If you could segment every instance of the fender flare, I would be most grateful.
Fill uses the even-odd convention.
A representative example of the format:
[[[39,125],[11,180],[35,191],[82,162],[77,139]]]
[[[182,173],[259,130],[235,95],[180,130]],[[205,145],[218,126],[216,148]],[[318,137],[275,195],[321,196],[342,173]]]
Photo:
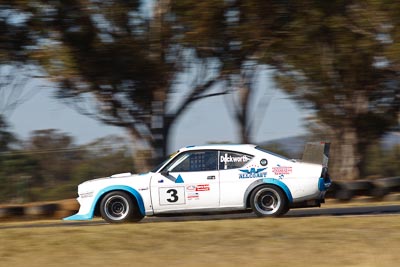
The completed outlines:
[[[145,211],[143,199],[139,192],[134,189],[134,188],[124,185],[112,185],[114,186],[109,186],[102,189],[97,193],[93,200],[92,205],[89,212],[88,213],[83,215],[79,214],[76,214],[66,218],[63,219],[66,220],[89,220],[93,218],[95,209],[98,204],[101,197],[105,195],[107,193],[113,191],[123,191],[128,193],[133,197],[134,197],[138,205],[138,208],[140,212],[144,217],[145,215]]]
[[[274,185],[280,188],[285,194],[289,202],[289,203],[293,203],[293,198],[290,190],[287,185],[280,180],[272,178],[263,178],[265,179],[260,179],[255,181],[249,185],[245,192],[243,201],[244,205],[244,207],[247,207],[247,201],[252,191],[257,187],[264,184],[269,185]]]
[[[130,193],[130,195],[134,197],[138,205],[139,210],[142,215],[145,216],[145,209],[143,199],[139,192],[133,188],[128,186],[122,185],[114,185],[105,188],[99,191],[95,198],[93,202],[94,204],[91,211],[93,217],[94,210],[100,198],[106,194],[107,193],[113,191],[124,191]]]

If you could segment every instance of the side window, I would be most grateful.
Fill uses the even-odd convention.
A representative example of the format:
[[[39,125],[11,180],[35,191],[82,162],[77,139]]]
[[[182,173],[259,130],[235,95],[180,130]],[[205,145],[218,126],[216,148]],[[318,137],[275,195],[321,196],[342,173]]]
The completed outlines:
[[[180,156],[165,169],[173,172],[185,172],[200,171],[204,171],[217,170],[218,166],[218,152],[211,150],[209,151],[189,151],[185,153]]]
[[[242,167],[253,158],[253,156],[246,154],[236,152],[226,151],[220,151],[219,158],[219,169],[222,170],[233,169]]]

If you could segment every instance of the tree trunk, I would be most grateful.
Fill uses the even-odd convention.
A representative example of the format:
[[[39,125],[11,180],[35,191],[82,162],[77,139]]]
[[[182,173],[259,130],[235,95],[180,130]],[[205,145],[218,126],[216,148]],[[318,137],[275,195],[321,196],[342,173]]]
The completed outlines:
[[[250,124],[248,116],[249,116],[249,106],[251,91],[252,87],[249,81],[251,78],[245,77],[244,78],[242,74],[239,90],[239,106],[237,107],[236,116],[236,120],[239,128],[240,136],[241,143],[245,144],[250,143]]]
[[[141,138],[137,136],[137,132],[135,131],[129,131],[132,140],[133,162],[134,167],[133,170],[134,173],[144,173],[149,172],[152,168],[153,167],[151,153],[152,155],[152,152],[150,148],[146,147],[143,143]]]
[[[359,161],[357,166],[359,171],[359,178],[365,178],[368,174],[366,170],[367,170],[367,163],[369,148],[373,146],[374,145],[380,145],[379,143],[380,139],[378,138],[370,138],[366,140],[364,135],[363,137],[359,137],[358,147]]]
[[[357,147],[358,146],[357,137],[355,129],[349,127],[345,127],[335,133],[335,140],[332,146],[332,161],[333,159],[332,178],[340,180],[354,180],[359,178],[360,173],[358,168],[359,166],[360,156]]]
[[[168,83],[161,85],[158,89],[153,92],[153,97],[151,118],[150,127],[151,136],[150,143],[152,152],[150,154],[152,165],[155,166],[163,161],[167,154],[167,145],[169,129],[172,125],[166,119],[166,105],[168,94],[168,89],[171,85]],[[153,12],[154,12],[151,24],[151,39],[150,56],[161,62],[165,62],[165,53],[166,49],[163,37],[163,30],[164,17],[170,8],[170,0],[159,0],[154,2]]]
[[[164,118],[165,106],[165,100],[158,99],[153,101],[152,105],[151,132],[151,138],[152,156],[151,154],[153,165],[156,165],[161,162],[162,159],[166,153],[165,148],[165,144],[166,142],[164,134],[164,130],[165,122]]]

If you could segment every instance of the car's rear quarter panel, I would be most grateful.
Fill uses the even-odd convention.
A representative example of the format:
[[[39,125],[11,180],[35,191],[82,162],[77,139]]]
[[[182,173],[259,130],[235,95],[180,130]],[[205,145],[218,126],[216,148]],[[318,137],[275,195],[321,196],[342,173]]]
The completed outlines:
[[[312,199],[318,197],[320,193],[318,186],[318,184],[322,169],[322,166],[318,165],[298,162],[294,164],[294,170],[292,175],[287,177],[283,181],[287,184],[291,191],[293,198],[293,202],[297,202]]]
[[[268,161],[267,170],[268,178],[276,179],[287,185],[293,198],[293,202],[297,202],[315,198],[319,196],[320,192],[318,188],[318,183],[322,169],[321,165],[288,160],[278,156],[262,152],[258,152],[254,160],[257,164],[261,159],[266,158]]]

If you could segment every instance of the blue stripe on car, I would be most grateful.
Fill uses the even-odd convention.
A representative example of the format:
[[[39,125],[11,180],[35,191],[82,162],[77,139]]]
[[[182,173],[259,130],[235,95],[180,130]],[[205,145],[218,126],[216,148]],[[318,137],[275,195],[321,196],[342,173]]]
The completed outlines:
[[[134,196],[137,202],[138,206],[139,209],[142,215],[145,215],[145,210],[143,200],[140,194],[134,189],[128,186],[120,185],[113,185],[115,186],[110,186],[105,188],[100,191],[99,192],[95,197],[91,207],[89,213],[81,215],[77,214],[64,218],[64,220],[88,220],[93,218],[96,205],[100,198],[102,196],[107,193],[111,191],[126,191],[130,193]]]
[[[290,203],[294,202],[293,201],[293,198],[291,193],[289,189],[286,184],[279,180],[271,178],[264,178],[263,181],[266,184],[272,184],[277,186],[283,190],[287,197]]]
[[[93,216],[94,215],[89,213],[89,214],[82,215],[78,214],[73,215],[62,219],[65,220],[88,220],[92,219]]]
[[[323,177],[320,177],[318,183],[318,188],[322,193],[322,191],[326,191],[330,186],[331,184],[330,179],[327,183]]]

